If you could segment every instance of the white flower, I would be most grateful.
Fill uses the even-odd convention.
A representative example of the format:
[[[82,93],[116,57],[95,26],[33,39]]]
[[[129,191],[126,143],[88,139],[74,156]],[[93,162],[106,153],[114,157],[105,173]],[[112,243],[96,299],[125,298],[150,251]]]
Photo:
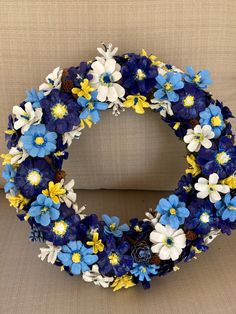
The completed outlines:
[[[73,188],[75,183],[74,179],[70,180],[64,187],[64,179],[62,179],[60,183],[61,185],[65,190],[66,191],[65,194],[60,195],[59,198],[61,202],[66,204],[66,206],[70,208],[76,201],[77,195],[74,191]]]
[[[160,101],[160,100],[154,98],[154,99],[151,100],[150,108],[153,109],[157,110],[159,111],[161,116],[166,117],[166,114],[169,114],[171,117],[173,114],[173,112],[171,107],[171,103],[167,100]]]
[[[23,143],[20,141],[19,141],[17,146],[10,149],[9,154],[12,156],[11,159],[10,163],[13,165],[15,164],[19,164],[23,162],[29,155],[28,154],[24,149],[23,147]]]
[[[13,113],[16,117],[18,119],[14,122],[14,126],[15,130],[21,129],[22,134],[26,132],[30,127],[33,124],[38,124],[41,122],[42,114],[42,109],[40,108],[36,108],[35,110],[30,102],[26,102],[24,106],[24,110],[22,107],[18,106],[14,106],[13,109]]]
[[[114,278],[112,277],[104,277],[99,273],[99,269],[97,264],[93,265],[91,270],[89,271],[84,272],[82,276],[85,281],[88,282],[92,282],[96,285],[101,286],[104,288],[108,288],[110,284],[110,283],[114,281]]]
[[[148,218],[144,218],[143,221],[148,221],[154,226],[156,225],[160,218],[161,214],[155,211],[155,213],[151,207],[148,212],[145,212],[145,216]]]
[[[215,230],[211,230],[204,238],[204,240],[203,238],[205,244],[207,245],[211,243],[220,233],[221,231],[218,229],[213,229]]]
[[[220,193],[226,194],[226,193],[230,192],[230,189],[228,185],[218,184],[219,178],[218,174],[214,173],[209,176],[209,180],[206,180],[208,179],[202,177],[198,179],[198,181],[194,186],[197,191],[200,191],[197,193],[197,197],[203,199],[209,196],[210,201],[211,203],[215,203],[221,199],[221,197]]]
[[[60,89],[61,85],[61,79],[63,71],[64,70],[60,70],[60,67],[58,67],[54,69],[52,73],[49,74],[46,78],[46,83],[42,83],[39,87],[39,91],[40,90],[44,91],[44,95],[46,96],[49,95],[52,89]]]
[[[61,251],[61,247],[57,246],[55,246],[50,242],[46,241],[46,243],[48,246],[48,248],[40,248],[41,253],[37,256],[43,261],[47,256],[47,259],[48,263],[54,264],[57,258],[58,253]]]
[[[118,115],[119,117],[120,113],[125,111],[125,109],[123,105],[123,102],[119,99],[118,99],[115,101],[110,103],[108,107],[110,109],[111,107],[113,111],[112,114],[117,117]]]
[[[108,43],[107,47],[103,42],[102,44],[104,48],[104,49],[100,47],[96,49],[98,50],[98,52],[104,57],[96,57],[96,61],[97,60],[101,61],[101,59],[112,59],[114,57],[118,50],[118,47],[113,48],[113,47],[112,43]]]
[[[90,82],[92,87],[96,88],[98,93],[97,98],[99,101],[103,102],[107,100],[113,102],[120,98],[124,96],[125,92],[124,88],[116,82],[121,79],[120,66],[121,65],[117,64],[115,59],[108,59],[103,62],[98,60],[92,63],[91,68],[93,69],[89,72],[93,75],[93,79]]]
[[[212,141],[211,143],[210,139],[214,138],[215,135],[213,131],[212,130],[211,126],[207,125],[204,125],[202,128],[200,125],[196,125],[193,130],[188,128],[187,133],[184,137],[184,142],[189,144],[187,147],[190,152],[197,152],[199,151],[201,146],[203,146],[208,149],[212,146]]]
[[[71,144],[73,139],[76,138],[74,139],[79,139],[82,133],[81,132],[82,129],[84,129],[84,126],[74,126],[74,129],[73,127],[72,131],[64,133],[63,136],[63,142],[64,146],[66,143],[69,147]]]
[[[159,223],[158,222],[155,226],[155,230],[151,232],[150,237],[150,241],[155,244],[153,245],[152,245],[151,249],[153,253],[157,253],[158,254],[160,259],[162,260],[166,260],[171,259],[174,261],[178,259],[182,252],[182,250],[186,245],[186,237],[184,231],[181,229],[176,230],[171,228],[169,225],[165,226],[164,226]]]

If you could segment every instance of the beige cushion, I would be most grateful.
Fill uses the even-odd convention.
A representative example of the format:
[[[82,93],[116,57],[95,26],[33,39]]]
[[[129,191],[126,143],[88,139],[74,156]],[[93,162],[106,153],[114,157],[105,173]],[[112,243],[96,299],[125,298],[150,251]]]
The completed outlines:
[[[105,1],[94,0],[90,1],[19,1],[14,0],[2,3],[0,17],[0,54],[1,58],[0,85],[1,104],[0,109],[0,147],[4,152],[3,131],[7,122],[7,116],[13,105],[20,103],[24,98],[24,91],[39,85],[53,68],[59,65],[66,67],[77,64],[82,60],[88,60],[96,56],[96,48],[101,41],[111,41],[120,48],[120,53],[131,51],[139,52],[143,48],[158,55],[162,60],[180,67],[191,65],[198,69],[206,68],[210,70],[215,83],[211,89],[214,95],[220,98],[236,113],[236,6],[236,2],[231,0],[219,1],[160,1],[156,0],[146,1],[123,0]],[[84,134],[79,144],[73,144],[71,158],[66,167],[68,178],[74,177],[81,188],[101,188],[172,189],[176,184],[177,179],[183,172],[185,151],[165,125],[161,124],[156,114],[147,113],[143,118],[127,112],[117,119],[113,118],[110,113],[105,113],[102,118],[103,122]]]
[[[29,227],[15,217],[14,209],[9,207],[1,192],[0,197],[1,211],[2,215],[0,221],[0,247],[1,251],[0,266],[0,314],[7,314],[119,314],[124,313],[151,314],[155,313],[166,314],[231,314],[235,313],[236,304],[235,297],[235,284],[236,280],[235,263],[236,245],[235,247],[236,233],[229,237],[222,235],[211,244],[208,252],[198,255],[198,259],[180,265],[181,269],[162,278],[153,278],[152,287],[150,291],[144,291],[141,285],[136,287],[114,293],[109,289],[104,289],[85,282],[79,277],[71,277],[57,267],[42,261],[37,257],[40,248],[45,246],[41,244],[34,244],[28,241]],[[137,191],[103,191],[80,191],[79,196],[80,204],[88,203],[87,212],[119,214],[123,223],[131,217],[137,216],[141,218],[144,216],[144,210],[154,206],[159,198],[167,194],[165,193]]]

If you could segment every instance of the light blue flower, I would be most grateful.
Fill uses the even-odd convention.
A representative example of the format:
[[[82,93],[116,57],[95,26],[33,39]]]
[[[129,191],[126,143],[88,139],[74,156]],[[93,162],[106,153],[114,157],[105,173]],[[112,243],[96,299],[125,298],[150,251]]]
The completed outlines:
[[[39,157],[43,157],[50,154],[50,153],[55,151],[56,149],[56,143],[57,135],[55,132],[51,132],[47,131],[45,125],[43,124],[39,124],[37,125],[32,125],[29,129],[29,130],[24,133],[21,137],[23,144],[24,149],[27,151],[30,156],[34,157],[38,156]]]
[[[197,73],[196,74],[193,68],[189,66],[190,67],[186,67],[186,72],[183,76],[186,82],[193,83],[194,83],[203,89],[207,88],[208,85],[212,84],[212,80],[211,80],[209,71],[205,70],[202,70]]]
[[[60,203],[57,204],[52,201],[52,199],[47,197],[42,194],[41,194],[39,195],[38,195],[36,200],[32,203],[28,213],[30,217],[34,217],[35,221],[43,226],[47,226],[50,224],[51,220],[57,220],[59,217],[60,213],[59,209],[60,205]]]
[[[84,97],[79,97],[77,100],[78,104],[83,108],[82,112],[80,114],[80,119],[85,119],[89,117],[90,116],[92,120],[93,123],[97,123],[100,119],[99,110],[105,110],[108,108],[108,104],[107,103],[99,102],[96,97],[97,97],[97,91],[95,91],[91,93],[91,99],[89,100]]]
[[[7,164],[2,173],[2,176],[5,181],[6,179],[6,184],[4,185],[4,189],[5,193],[9,192],[11,190],[15,195],[17,191],[17,189],[15,185],[14,179],[16,175],[16,173],[12,166],[13,165]]]
[[[138,277],[139,281],[145,281],[143,280],[150,281],[151,281],[151,279],[149,275],[156,275],[158,274],[158,270],[159,266],[154,265],[156,264],[148,265],[141,263],[142,264],[137,263],[133,263],[133,269],[129,272],[132,274],[136,277]]]
[[[184,223],[186,217],[188,217],[190,213],[188,209],[187,210],[186,205],[184,202],[180,202],[178,197],[174,194],[172,194],[166,199],[164,198],[160,199],[159,203],[156,208],[157,212],[158,212],[162,215],[160,219],[160,223],[164,225],[169,225],[174,229],[178,229],[180,225]]]
[[[227,220],[228,218],[231,222],[235,222],[236,220],[236,196],[235,196],[231,198],[231,196],[230,193],[226,194],[223,200],[221,200],[214,204],[217,210],[217,215],[220,216],[221,216],[222,220]]]
[[[221,108],[213,104],[210,104],[204,111],[200,112],[200,122],[201,126],[208,125],[210,125],[211,126],[213,131],[215,134],[215,138],[218,138],[221,134],[222,131],[225,127],[224,119],[222,113]]]
[[[91,248],[87,248],[83,245],[81,241],[70,241],[67,245],[63,245],[61,251],[59,252],[57,257],[61,261],[63,265],[69,267],[72,274],[77,275],[78,275],[82,272],[85,272],[90,270],[89,266],[94,264],[98,261],[98,256],[94,254],[93,253],[93,249]]]
[[[182,80],[182,74],[178,73],[169,72],[164,76],[160,74],[156,77],[157,85],[155,86],[158,90],[154,93],[154,97],[157,99],[166,99],[166,98],[171,102],[176,102],[179,100],[179,96],[175,91],[175,90],[179,90],[183,88],[184,87],[184,83]]]
[[[120,219],[116,216],[110,217],[106,214],[102,216],[104,223],[105,221],[104,232],[107,234],[111,234],[116,237],[122,237],[123,233],[129,230],[129,226],[126,224],[120,225],[119,227]]]
[[[26,92],[26,102],[31,102],[34,109],[35,108],[39,108],[41,107],[40,102],[45,96],[44,97],[44,92],[42,91],[38,91],[38,92],[34,89],[32,87],[32,89]]]

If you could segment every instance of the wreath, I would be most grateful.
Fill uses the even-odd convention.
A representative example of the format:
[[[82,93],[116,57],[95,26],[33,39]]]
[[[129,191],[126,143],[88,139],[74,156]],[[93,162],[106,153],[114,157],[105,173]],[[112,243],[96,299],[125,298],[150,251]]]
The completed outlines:
[[[196,73],[192,67],[187,67],[185,73],[172,65],[163,63],[154,55],[148,55],[143,49],[140,54],[132,53],[116,56],[117,49],[109,45],[97,49],[101,56],[96,57],[93,61],[82,62],[77,66],[62,70],[58,67],[46,77],[46,82],[40,85],[39,90],[32,89],[27,92],[26,98],[20,105],[14,106],[8,121],[8,127],[5,133],[9,152],[2,155],[4,168],[3,177],[6,181],[4,188],[11,207],[15,207],[20,220],[28,222],[31,228],[29,238],[33,241],[45,242],[46,246],[40,249],[39,258],[60,267],[71,275],[81,275],[84,280],[106,288],[111,286],[114,291],[134,286],[140,282],[144,288],[149,288],[151,280],[156,276],[163,276],[173,270],[178,270],[180,261],[189,261],[208,249],[209,243],[222,232],[229,235],[236,226],[236,148],[229,118],[233,117],[231,111],[219,101],[214,99],[206,89],[211,82],[209,71],[203,70]],[[100,121],[100,111],[111,109],[114,116],[118,116],[126,108],[133,108],[137,114],[144,114],[148,108],[161,115],[163,121],[171,127],[179,139],[187,144],[187,161],[189,165],[185,174],[179,180],[177,188],[169,197],[160,199],[155,209],[147,211],[145,219],[132,218],[128,224],[122,224],[117,216],[111,217],[105,214],[100,219],[94,214],[84,214],[85,205],[80,209],[76,203],[76,194],[73,189],[75,180],[65,181],[65,173],[62,169],[63,161],[68,158],[68,149],[74,138],[79,139],[84,129],[92,126]]]

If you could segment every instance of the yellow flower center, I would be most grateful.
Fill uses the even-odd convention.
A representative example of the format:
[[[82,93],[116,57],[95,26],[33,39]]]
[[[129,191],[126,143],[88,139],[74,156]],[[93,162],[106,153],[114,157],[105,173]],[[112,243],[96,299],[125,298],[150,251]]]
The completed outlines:
[[[232,210],[236,211],[236,206],[228,206],[229,211],[230,210]]]
[[[215,116],[211,118],[211,122],[212,126],[215,126],[216,127],[221,125],[222,123],[220,116]]]
[[[186,97],[185,98],[183,102],[183,105],[186,107],[190,107],[194,105],[194,96],[190,95],[189,95]]]
[[[190,183],[188,186],[183,186],[183,188],[188,194],[192,189],[192,187]]]
[[[45,213],[50,209],[48,207],[44,206],[41,210],[42,215],[43,214]]]
[[[114,267],[114,265],[118,265],[120,260],[119,256],[115,253],[113,253],[109,255],[108,258],[112,266],[113,265]]]
[[[138,225],[137,224],[134,228],[135,231],[138,232],[142,232],[142,228]]]
[[[54,118],[57,119],[61,119],[65,117],[68,113],[67,107],[62,103],[58,103],[52,107],[51,112]]]
[[[202,213],[200,217],[200,221],[204,223],[208,223],[210,219],[210,217],[208,213],[204,212],[205,213]]]
[[[61,220],[62,221],[55,222],[53,229],[53,232],[58,235],[63,236],[64,236],[67,230],[68,226],[68,225],[65,221]]]
[[[89,110],[93,110],[94,108],[93,104],[91,102],[87,104],[89,105],[88,106]]]
[[[201,81],[201,76],[198,74],[197,73],[194,77],[193,82],[198,83]]]
[[[178,129],[180,126],[180,122],[176,122],[173,127],[174,130],[178,130]]]
[[[168,91],[172,90],[173,89],[173,85],[171,83],[167,82],[164,86],[165,90]]]
[[[136,77],[138,80],[142,80],[145,79],[146,76],[144,72],[140,69],[138,69],[136,73]]]
[[[35,186],[39,185],[39,184],[41,181],[41,176],[39,172],[34,170],[30,172],[29,172],[27,176],[27,179],[31,185]]]
[[[146,267],[142,267],[141,270],[142,273],[146,273],[147,271]]]
[[[80,263],[81,259],[81,257],[80,253],[74,253],[72,256],[72,262],[75,263]]]
[[[222,165],[227,163],[227,162],[231,160],[231,157],[227,154],[224,152],[220,152],[222,153],[218,153],[216,156],[216,161],[220,164]]]
[[[43,137],[40,136],[35,138],[35,142],[37,145],[41,145],[45,143],[43,142],[45,142]]]
[[[171,208],[169,211],[171,215],[176,215],[176,209],[175,208]]]
[[[114,223],[112,223],[109,227],[111,231],[114,231],[116,228],[116,224]]]

